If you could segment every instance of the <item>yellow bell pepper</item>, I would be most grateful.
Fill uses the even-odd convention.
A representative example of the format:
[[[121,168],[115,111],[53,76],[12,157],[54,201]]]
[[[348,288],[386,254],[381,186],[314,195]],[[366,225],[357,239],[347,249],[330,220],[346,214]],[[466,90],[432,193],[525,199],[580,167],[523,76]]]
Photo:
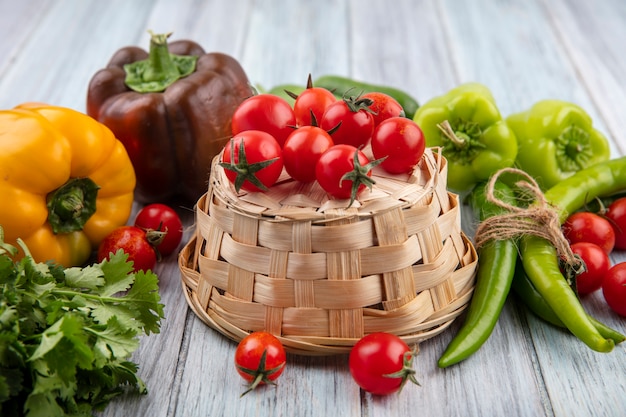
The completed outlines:
[[[6,243],[15,244],[18,238],[22,239],[37,262],[50,261],[66,267],[84,264],[106,235],[128,221],[134,200],[135,176],[134,170],[124,146],[105,125],[80,112],[66,108],[38,103],[26,103],[12,109],[0,111],[0,210],[0,224],[4,229]]]

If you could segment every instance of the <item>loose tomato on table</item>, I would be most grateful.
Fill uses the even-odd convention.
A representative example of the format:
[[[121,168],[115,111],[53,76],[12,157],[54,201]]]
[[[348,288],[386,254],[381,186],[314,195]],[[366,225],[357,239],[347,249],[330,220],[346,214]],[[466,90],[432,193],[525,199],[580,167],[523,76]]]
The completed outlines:
[[[615,248],[621,250],[626,249],[626,198],[619,198],[610,204],[605,214],[606,217],[613,227],[615,234]]]
[[[380,332],[369,334],[360,339],[350,351],[349,360],[349,370],[356,383],[364,390],[376,395],[385,395],[400,391],[408,379],[418,385],[412,363],[415,354],[401,338],[389,333]]]
[[[238,193],[241,189],[252,192],[265,191],[277,181],[283,169],[283,163],[281,146],[274,137],[263,131],[251,130],[242,132],[231,139],[225,147],[220,164],[225,170],[226,176],[234,185]]]
[[[347,144],[359,148],[366,145],[369,141],[374,130],[374,118],[371,109],[368,108],[373,102],[369,99],[351,96],[345,97],[328,106],[319,124],[321,128],[327,131],[332,131],[331,135],[335,144]]]
[[[576,276],[576,288],[579,295],[587,295],[597,290],[601,287],[603,279],[610,267],[610,260],[605,250],[596,244],[588,242],[579,242],[571,245],[572,251],[582,259],[585,264],[585,271]]]
[[[232,134],[237,135],[245,131],[254,130],[263,131],[272,135],[281,146],[296,126],[296,120],[294,112],[290,104],[284,99],[278,96],[271,94],[258,94],[248,98],[241,103],[234,112],[232,119]]]
[[[260,385],[265,384],[275,384],[275,380],[281,375],[284,370],[286,363],[286,353],[280,340],[270,333],[261,331],[251,333],[240,341],[235,352],[235,356],[234,360],[236,369],[240,376],[249,383],[248,388],[245,392],[241,394],[242,396],[255,389]]]
[[[576,212],[568,217],[562,226],[563,232],[568,241],[572,244],[579,242],[589,242],[597,244],[608,254],[613,250],[615,243],[615,232],[610,222],[601,216],[591,212]]]
[[[335,198],[342,199],[350,199],[350,207],[359,193],[367,187],[371,188],[375,182],[371,177],[371,169],[382,161],[370,161],[364,153],[355,147],[347,144],[333,145],[320,157],[316,165],[316,178],[321,187],[330,195]]]
[[[293,131],[284,143],[282,151],[284,166],[287,172],[293,179],[303,182],[310,182],[316,179],[315,172],[317,162],[323,153],[335,144],[327,132],[316,126],[302,126]]]
[[[128,261],[133,263],[133,267],[135,272],[142,270],[144,271],[151,270],[155,267],[157,260],[157,254],[145,235],[147,232],[136,226],[123,226],[114,230],[104,238],[98,249],[97,256],[98,262],[108,259],[111,254],[117,253],[120,249],[128,254]]]
[[[148,239],[153,237],[154,241],[149,242],[158,250],[161,256],[167,256],[175,251],[182,240],[183,230],[182,222],[175,210],[167,205],[159,203],[154,203],[143,207],[138,213],[135,219],[134,225],[146,231]]]
[[[602,290],[604,298],[611,309],[619,315],[626,317],[626,262],[622,262],[611,267],[605,276],[602,285]]]
[[[373,155],[375,159],[384,158],[386,159],[381,163],[381,167],[390,173],[397,174],[405,173],[411,171],[421,158],[425,150],[425,139],[422,130],[413,120],[402,117],[392,117],[379,124],[374,131],[371,140],[371,146]]]

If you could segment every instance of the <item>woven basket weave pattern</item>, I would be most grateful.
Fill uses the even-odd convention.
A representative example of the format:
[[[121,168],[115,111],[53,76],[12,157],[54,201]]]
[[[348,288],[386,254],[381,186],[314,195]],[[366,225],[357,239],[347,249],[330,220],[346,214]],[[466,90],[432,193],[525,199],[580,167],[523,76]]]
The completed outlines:
[[[362,335],[383,330],[399,335],[408,343],[416,343],[442,332],[466,306],[473,290],[477,256],[471,243],[461,231],[459,197],[446,190],[446,159],[428,148],[416,170],[408,176],[386,176],[381,172],[375,172],[376,185],[372,191],[363,193],[353,207],[345,208],[347,202],[330,200],[317,184],[299,184],[285,175],[268,192],[237,195],[228,182],[221,167],[214,162],[208,192],[198,202],[196,209],[196,233],[180,254],[179,263],[185,296],[194,313],[211,327],[238,341],[253,330],[266,330],[278,335],[288,351],[304,354],[324,354],[345,353]]]

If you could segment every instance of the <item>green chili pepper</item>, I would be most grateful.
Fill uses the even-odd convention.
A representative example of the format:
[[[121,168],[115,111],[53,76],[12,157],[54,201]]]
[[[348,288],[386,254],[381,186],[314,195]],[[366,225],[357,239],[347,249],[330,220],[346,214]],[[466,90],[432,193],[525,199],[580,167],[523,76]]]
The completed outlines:
[[[506,119],[507,123],[514,131],[518,141],[518,153],[516,161],[517,166],[528,173],[536,179],[542,189],[546,190],[579,170],[609,159],[610,155],[610,150],[608,142],[604,135],[593,127],[591,117],[580,107],[574,104],[558,100],[543,100],[534,104],[529,110],[511,115]]]
[[[592,349],[601,352],[612,351],[615,342],[601,335],[589,319],[578,298],[561,273],[555,247],[548,241],[536,236],[521,237],[520,248],[524,270],[535,287],[569,330]],[[546,201],[556,208],[561,223],[573,212],[583,206],[586,201],[604,195],[608,195],[626,189],[626,157],[603,162],[582,170],[563,180],[545,192]]]
[[[538,317],[545,321],[558,327],[564,328],[566,327],[543,297],[529,279],[525,272],[521,263],[517,263],[512,284],[512,288],[515,293],[527,308]],[[588,315],[591,322],[601,335],[608,339],[612,339],[616,345],[626,340],[626,336]]]
[[[335,75],[325,75],[318,78],[314,81],[313,85],[317,87],[322,87],[332,91],[337,96],[342,97],[349,89],[354,89],[356,93],[380,92],[388,95],[395,99],[402,107],[407,118],[412,118],[419,107],[419,103],[410,95],[404,91],[390,86],[373,84],[356,80],[346,77]]]
[[[434,98],[421,106],[415,114],[414,120],[421,128],[424,134],[427,146],[432,147],[440,146],[444,155],[448,161],[448,186],[457,191],[467,191],[480,181],[485,181],[494,173],[500,169],[512,166],[517,156],[517,141],[514,133],[504,120],[489,89],[484,85],[476,83],[467,83],[451,90],[445,94]]]
[[[517,257],[517,248],[514,240],[492,240],[478,249],[479,261],[476,279],[476,284],[464,323],[447,347],[445,351],[438,361],[438,366],[442,368],[455,364],[465,359],[477,351],[490,336],[498,319],[509,292],[514,273]],[[470,204],[475,214],[482,220],[495,215],[503,213],[504,209],[488,201],[485,194],[485,183],[478,184],[470,195]],[[510,204],[514,204],[515,198],[512,190],[501,182],[495,182],[495,192],[501,200]]]

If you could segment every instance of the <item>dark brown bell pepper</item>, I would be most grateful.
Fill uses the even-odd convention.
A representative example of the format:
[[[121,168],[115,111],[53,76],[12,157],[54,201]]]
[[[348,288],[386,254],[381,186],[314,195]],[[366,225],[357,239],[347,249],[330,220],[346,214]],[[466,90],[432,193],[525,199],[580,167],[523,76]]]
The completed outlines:
[[[136,172],[137,182],[135,197],[140,203],[163,202],[177,198],[193,204],[207,189],[209,172],[212,158],[219,153],[231,135],[231,115],[242,101],[253,94],[248,78],[238,61],[232,57],[222,53],[206,53],[200,45],[190,40],[180,40],[167,44],[168,35],[153,35],[149,52],[134,46],[122,48],[113,55],[107,67],[97,72],[90,81],[87,97],[87,113],[111,129],[126,148]]]

